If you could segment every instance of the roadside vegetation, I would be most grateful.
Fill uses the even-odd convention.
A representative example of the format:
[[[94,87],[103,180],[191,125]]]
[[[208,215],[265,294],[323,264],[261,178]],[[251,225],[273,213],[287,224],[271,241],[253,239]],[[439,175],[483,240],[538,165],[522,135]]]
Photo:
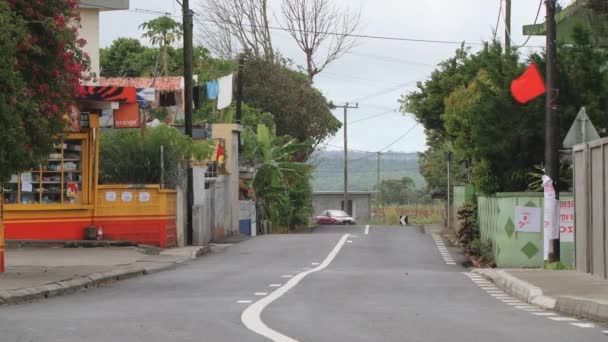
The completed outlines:
[[[482,239],[478,221],[477,208],[476,204],[464,203],[458,210],[457,217],[459,224],[456,233],[457,243],[462,246],[466,255],[468,256],[475,267],[494,267],[494,253],[492,244],[488,241]]]
[[[400,215],[409,215],[409,224],[439,224],[443,223],[445,215],[445,206],[441,203],[435,203],[433,204],[420,204],[398,205],[390,205],[385,207],[373,208],[372,220],[371,224],[382,225],[392,225],[396,226],[400,225]]]

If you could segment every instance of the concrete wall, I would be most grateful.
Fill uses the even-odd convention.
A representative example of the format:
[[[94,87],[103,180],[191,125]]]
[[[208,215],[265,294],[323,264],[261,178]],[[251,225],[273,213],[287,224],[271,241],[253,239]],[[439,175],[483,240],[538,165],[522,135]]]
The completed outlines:
[[[516,220],[515,215],[515,206],[540,208],[542,216],[544,201],[542,193],[499,193],[494,196],[477,196],[478,204],[479,222],[482,239],[491,243],[493,247],[494,255],[497,266],[503,268],[522,268],[527,267],[540,268],[544,266],[543,251],[543,235],[542,223],[545,219],[541,217],[540,233],[520,232],[515,231]],[[572,268],[574,264],[574,242],[562,242],[561,247],[561,260],[563,264]],[[560,194],[560,199],[572,199],[572,194]]]
[[[206,183],[205,176],[205,168],[201,166],[193,166],[193,177],[194,181],[193,186],[194,193],[193,210],[193,245],[200,246],[208,244],[211,240],[211,230],[209,226],[205,224],[205,206],[208,202],[206,199],[209,195],[205,188],[206,188],[205,183]]]
[[[212,138],[219,141],[220,138],[224,142],[226,175],[222,175],[222,180],[226,185],[221,191],[226,193],[222,193],[224,206],[224,214],[227,218],[224,221],[224,230],[226,235],[238,234],[239,228],[239,175],[238,154],[239,134],[242,129],[241,125],[233,124],[214,124],[212,128]]]
[[[254,202],[241,200],[240,202],[239,219],[239,228],[240,234],[251,236],[257,236],[256,227],[257,229],[256,220],[256,207]]]
[[[98,78],[100,74],[100,54],[99,50],[100,46],[100,36],[99,15],[100,11],[125,10],[129,8],[129,0],[87,0],[87,2],[79,4],[79,10],[81,17],[81,27],[79,31],[80,37],[86,40],[87,42],[83,49],[90,57],[91,61],[91,73],[92,71]],[[99,82],[90,82],[89,85],[95,85]]]
[[[100,46],[99,31],[99,9],[93,8],[80,8],[80,14],[82,18],[81,24],[82,26],[79,32],[81,37],[87,41],[87,42],[83,49],[90,56],[91,62],[91,72],[99,77],[100,67],[100,54],[99,50]],[[96,82],[91,82],[88,84],[96,84]]]
[[[339,193],[313,193],[313,215],[317,215],[322,211],[331,209],[340,210],[343,199],[343,194]],[[361,222],[369,222],[371,213],[371,193],[349,193],[348,199],[353,201],[353,216]]]
[[[176,223],[177,245],[180,247],[186,246],[186,223],[187,209],[186,204],[187,202],[185,182],[181,184],[178,184],[177,189],[176,204],[177,208],[176,213]]]

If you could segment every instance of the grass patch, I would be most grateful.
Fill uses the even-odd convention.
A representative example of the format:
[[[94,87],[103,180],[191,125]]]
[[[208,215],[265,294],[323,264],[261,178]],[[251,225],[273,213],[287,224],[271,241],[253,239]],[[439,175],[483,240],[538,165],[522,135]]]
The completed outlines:
[[[373,214],[372,223],[379,225],[400,225],[400,216],[405,215],[409,216],[409,223],[414,225],[423,224],[439,224],[444,222],[445,208],[443,204],[431,204],[429,205],[412,205],[390,206],[379,208],[373,208]]]
[[[545,269],[550,270],[568,270],[569,268],[567,266],[560,262],[545,262],[544,267]]]

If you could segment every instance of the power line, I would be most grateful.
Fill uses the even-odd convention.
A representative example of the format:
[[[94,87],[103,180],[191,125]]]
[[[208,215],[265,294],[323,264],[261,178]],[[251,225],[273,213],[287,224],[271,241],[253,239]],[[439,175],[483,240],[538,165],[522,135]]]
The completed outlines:
[[[376,152],[381,152],[389,148],[401,140],[406,136],[415,128],[420,124],[418,123],[417,123],[413,126],[406,132],[401,136],[395,140],[395,141],[383,148]]]
[[[418,80],[413,80],[408,82],[407,82],[391,88],[384,89],[378,92],[365,96],[361,97],[352,101],[356,102],[360,102],[368,100],[375,97],[385,95],[405,87],[413,84],[414,83],[418,82]]]
[[[402,41],[422,43],[447,44],[470,45],[483,46],[483,43],[466,43],[466,41],[459,41],[437,40],[402,37],[356,34],[349,34],[327,31],[316,31],[296,29],[291,30],[287,28],[275,26],[265,26],[241,23],[241,25],[248,26],[254,28],[266,28],[272,30],[276,30],[288,32],[296,31],[294,32],[326,35],[344,37],[348,37],[395,41]],[[227,20],[221,21],[213,20],[202,17],[198,15],[201,19],[198,21],[210,22],[218,24],[235,24],[232,22]]]
[[[496,23],[493,37],[493,41],[495,41],[497,36],[498,30],[498,25],[499,25],[502,12],[503,4],[503,0],[499,0],[499,4],[500,4],[499,8],[498,15]]]
[[[348,34],[336,32],[326,31],[296,30],[295,32],[316,34],[320,34],[343,37],[346,36],[357,38],[396,41],[402,41],[422,43],[445,44],[471,45],[482,46],[482,43],[466,43],[466,41],[460,41],[438,40],[402,37],[376,35],[354,34]],[[180,16],[172,15],[171,13],[144,9],[126,9],[128,11],[149,14],[155,14],[182,18]],[[199,14],[195,14],[196,17],[199,17],[198,21],[227,24],[234,24],[230,21],[220,21],[208,19],[203,17]],[[125,9],[95,4],[80,2],[80,4],[115,10],[125,10]],[[293,31],[285,27],[272,26],[267,26],[268,29],[290,32]],[[261,28],[261,25],[245,24],[243,25],[256,28]]]
[[[417,123],[413,126],[407,131],[390,144],[379,150],[371,153],[377,153],[382,152],[387,149],[389,148],[401,140],[405,137],[415,128],[420,124],[418,123]],[[359,158],[352,161],[357,161],[368,157],[366,156]]]
[[[398,111],[396,110],[391,110],[389,111],[388,111],[378,114],[363,118],[350,122],[351,125],[356,123],[368,120],[382,116],[393,113],[395,113]]]
[[[542,6],[544,0],[540,0],[536,16],[534,22],[533,26],[535,26],[537,23],[540,13]],[[516,47],[519,47],[517,48],[525,47],[529,41],[532,36],[532,33],[530,33],[527,38],[525,42],[521,45]]]
[[[349,51],[345,52],[348,54],[365,57],[379,59],[391,62],[409,65],[422,66],[427,66],[434,67],[437,65],[427,63],[417,62],[406,60],[404,60],[388,56],[375,55],[371,54],[365,54],[357,52]]]

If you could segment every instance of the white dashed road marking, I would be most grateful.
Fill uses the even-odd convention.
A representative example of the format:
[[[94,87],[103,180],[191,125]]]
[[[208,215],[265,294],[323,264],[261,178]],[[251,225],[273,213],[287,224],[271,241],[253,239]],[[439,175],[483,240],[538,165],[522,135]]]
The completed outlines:
[[[555,321],[572,322],[578,321],[577,319],[569,317],[557,316],[559,317],[547,317],[550,319]]]
[[[368,235],[369,234],[369,230],[370,226],[368,225],[366,225],[365,228],[365,235]]]
[[[328,267],[340,251],[349,237],[349,234],[344,234],[322,263],[317,267],[311,270],[305,271],[296,275],[283,285],[266,296],[247,307],[243,312],[241,316],[242,323],[250,330],[273,341],[290,342],[298,341],[277,331],[269,327],[262,321],[261,316],[262,312],[265,308],[297,285],[303,278],[312,273],[320,271]]]
[[[456,265],[456,263],[452,257],[448,250],[445,246],[445,244],[442,239],[438,234],[432,234],[432,236],[439,251],[444,261],[447,265]]]
[[[557,316],[557,314],[553,312],[535,312],[531,314],[533,314],[539,316]]]
[[[242,304],[247,304],[252,303],[252,300],[240,300],[238,301],[237,302],[237,303]]]
[[[534,305],[530,305],[514,298],[506,294],[484,278],[474,273],[468,272],[462,272],[489,295],[514,308],[525,311],[540,317],[544,317],[557,322],[563,322],[576,327],[583,328],[594,328],[598,327],[594,323],[586,322],[581,322],[577,319],[572,317],[560,316],[554,312],[546,311],[544,309]],[[603,333],[608,335],[608,330],[603,331]]]
[[[265,292],[258,292],[253,295],[257,296],[265,296],[269,293]]]
[[[278,287],[282,286],[282,284],[270,284],[269,287]]]

